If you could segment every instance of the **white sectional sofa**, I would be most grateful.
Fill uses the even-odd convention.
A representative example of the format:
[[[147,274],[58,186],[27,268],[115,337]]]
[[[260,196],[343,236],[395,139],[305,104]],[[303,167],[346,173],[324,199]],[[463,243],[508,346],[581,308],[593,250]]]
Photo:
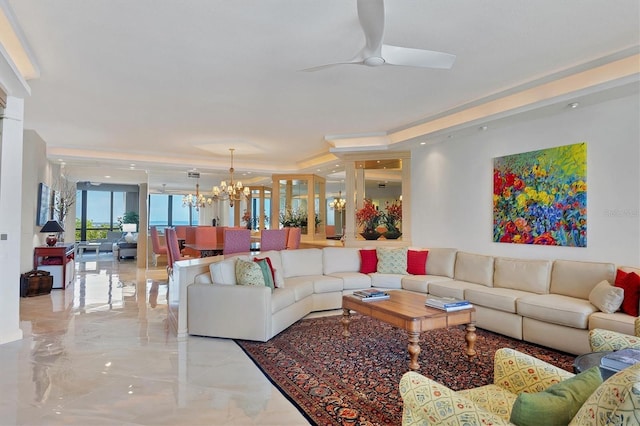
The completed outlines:
[[[527,341],[575,354],[589,353],[588,330],[599,327],[632,335],[635,317],[619,312],[602,313],[588,301],[591,290],[604,279],[614,284],[616,267],[613,263],[512,259],[463,252],[448,248],[422,249],[429,251],[426,263],[427,275],[360,273],[360,248],[327,248],[262,252],[257,257],[269,257],[282,287],[275,288],[235,285],[235,257],[211,264],[209,272],[196,275],[194,282],[187,287],[187,301],[188,333],[193,335],[266,341],[311,312],[341,308],[342,295],[365,288],[401,289],[440,296],[452,296],[470,300],[476,308],[476,326]],[[622,268],[627,272],[640,273],[638,268]]]

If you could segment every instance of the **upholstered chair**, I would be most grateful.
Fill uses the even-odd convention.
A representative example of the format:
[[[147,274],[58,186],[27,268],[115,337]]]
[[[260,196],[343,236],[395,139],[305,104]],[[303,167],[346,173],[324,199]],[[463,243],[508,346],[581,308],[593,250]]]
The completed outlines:
[[[635,336],[633,336],[613,331],[601,329],[594,329],[589,332],[589,343],[593,352],[612,351],[627,348],[635,348],[640,349],[640,317],[636,317],[634,322]]]
[[[287,240],[287,249],[297,249],[300,247],[301,235],[301,228],[297,227],[290,227],[289,230]]]
[[[166,228],[165,237],[168,249],[170,253],[170,257],[171,263],[168,267],[169,274],[173,269],[173,264],[178,261],[191,258],[190,256],[186,256],[181,254],[178,241],[175,230],[171,228]]]
[[[224,243],[223,254],[226,255],[234,253],[249,253],[251,244],[251,231],[248,229],[233,229],[229,228],[225,230],[224,237]]]
[[[514,404],[521,393],[533,394],[544,391],[550,386],[574,377],[573,374],[533,357],[508,348],[497,350],[494,359],[494,384],[456,392],[434,381],[415,372],[405,373],[400,382],[399,388],[403,403],[403,426],[411,426],[436,424],[457,425],[479,425],[483,424],[502,425],[511,425],[510,420]],[[613,424],[638,424],[640,412],[640,364],[636,364],[615,374],[598,386],[586,399],[582,405],[571,410],[560,410],[562,414],[575,412],[568,426],[574,426]],[[554,424],[549,409],[535,411],[543,415],[549,424]],[[569,403],[573,402],[573,398],[568,398]],[[546,397],[551,393],[539,395]]]
[[[278,250],[282,250],[286,249],[287,242],[286,239],[286,229],[272,229],[266,230],[266,229],[261,231],[260,240],[260,251]]]
[[[153,266],[157,266],[157,261],[160,256],[167,256],[167,249],[166,245],[161,245],[159,235],[156,226],[150,226],[150,230],[152,245],[152,262]]]

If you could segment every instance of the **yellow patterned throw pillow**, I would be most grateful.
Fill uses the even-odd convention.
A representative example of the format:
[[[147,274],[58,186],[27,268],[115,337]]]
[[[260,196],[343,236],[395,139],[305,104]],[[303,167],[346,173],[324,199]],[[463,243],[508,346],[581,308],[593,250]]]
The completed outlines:
[[[376,252],[378,261],[377,266],[377,273],[394,274],[407,274],[407,247],[395,248],[391,248],[377,247]]]
[[[602,383],[602,379],[599,367],[595,366],[573,377],[550,386],[542,392],[532,393],[521,393],[517,398],[512,408],[510,421],[519,426],[540,426],[567,425],[585,402]]]
[[[238,259],[235,266],[236,276],[237,285],[256,286],[265,286],[264,276],[260,267],[256,262]]]

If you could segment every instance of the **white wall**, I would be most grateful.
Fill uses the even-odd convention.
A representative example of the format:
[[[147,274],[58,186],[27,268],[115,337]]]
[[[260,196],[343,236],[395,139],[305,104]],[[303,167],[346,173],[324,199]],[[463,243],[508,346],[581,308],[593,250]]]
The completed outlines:
[[[412,204],[413,224],[412,238],[414,245],[429,247],[451,247],[470,252],[522,258],[567,259],[614,262],[620,265],[640,266],[640,101],[636,93],[630,96],[576,109],[564,109],[556,115],[505,125],[433,145],[418,146],[412,150],[412,189],[414,196]],[[587,141],[587,248],[557,247],[496,243],[492,242],[492,178],[493,158],[518,153]]]

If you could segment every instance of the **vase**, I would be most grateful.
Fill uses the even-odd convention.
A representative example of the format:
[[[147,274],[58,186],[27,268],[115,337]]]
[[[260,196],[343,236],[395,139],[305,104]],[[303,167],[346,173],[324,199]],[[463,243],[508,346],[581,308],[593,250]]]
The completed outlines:
[[[373,229],[366,229],[360,234],[364,239],[369,240],[377,240],[381,235],[379,232]]]
[[[388,231],[383,234],[383,235],[385,238],[386,239],[398,239],[402,234],[401,232],[396,230],[397,231]]]

